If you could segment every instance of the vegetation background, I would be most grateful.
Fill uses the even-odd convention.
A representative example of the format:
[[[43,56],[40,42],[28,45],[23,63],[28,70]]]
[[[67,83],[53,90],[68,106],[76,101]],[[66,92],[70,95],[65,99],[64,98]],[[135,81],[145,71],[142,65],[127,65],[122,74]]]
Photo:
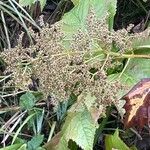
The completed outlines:
[[[1,0],[0,3],[0,143],[1,141],[0,150],[85,150],[110,150],[114,149],[123,150],[146,150],[150,149],[149,121],[149,114],[150,62],[150,30],[149,26],[150,12],[150,0],[87,0]]]

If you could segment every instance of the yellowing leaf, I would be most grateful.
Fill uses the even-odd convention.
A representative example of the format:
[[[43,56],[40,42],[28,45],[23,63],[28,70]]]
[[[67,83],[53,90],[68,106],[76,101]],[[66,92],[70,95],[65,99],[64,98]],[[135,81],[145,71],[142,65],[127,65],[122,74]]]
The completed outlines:
[[[19,149],[16,150],[27,150],[27,144],[23,144]]]

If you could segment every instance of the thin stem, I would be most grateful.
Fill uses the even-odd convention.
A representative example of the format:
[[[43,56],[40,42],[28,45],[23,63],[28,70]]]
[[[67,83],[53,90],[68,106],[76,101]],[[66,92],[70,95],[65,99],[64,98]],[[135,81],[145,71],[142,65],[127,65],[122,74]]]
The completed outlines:
[[[103,70],[109,58],[109,53],[106,57],[106,58],[101,68],[101,70]]]
[[[100,54],[98,55],[97,55],[85,61],[84,63],[88,63],[94,60],[95,59],[99,58],[100,56],[104,56],[104,54]]]
[[[113,56],[121,58],[143,58],[150,59],[150,55],[145,55],[131,54],[122,54],[114,52],[106,52],[104,53],[111,55],[109,56]]]
[[[11,47],[9,36],[8,31],[6,24],[6,21],[5,20],[3,11],[1,11],[1,16],[2,20],[5,33],[7,42],[8,49],[12,48]]]
[[[21,21],[23,26],[27,33],[30,39],[31,43],[33,43],[33,41],[28,29],[24,21],[22,15],[21,17],[21,13],[19,13],[18,9],[17,9],[11,0],[9,0],[9,2],[16,12],[18,16]]]
[[[13,96],[24,93],[26,91],[20,91],[18,92],[5,95],[3,95],[1,96],[0,94],[0,98],[4,98],[8,97]]]
[[[119,76],[119,79],[125,71],[131,59],[130,57],[127,61],[127,62],[124,67],[122,71]]]
[[[0,80],[0,83],[4,81],[12,76],[12,74],[11,74],[7,76],[4,76],[4,78]],[[0,77],[1,79],[1,75]]]

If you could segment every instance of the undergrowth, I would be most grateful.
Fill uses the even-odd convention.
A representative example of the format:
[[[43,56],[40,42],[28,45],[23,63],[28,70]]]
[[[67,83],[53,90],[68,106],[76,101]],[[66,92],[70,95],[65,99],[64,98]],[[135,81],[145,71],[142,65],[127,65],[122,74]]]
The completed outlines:
[[[113,22],[116,9],[116,1],[101,1],[101,6],[98,6],[99,0],[85,1],[74,2],[75,7],[69,12],[58,22],[51,26],[44,24],[41,17],[42,28],[39,33],[34,32],[32,29],[28,30],[34,42],[29,47],[25,48],[22,45],[23,32],[19,37],[17,46],[13,48],[4,50],[0,55],[2,64],[5,69],[1,80],[2,90],[1,98],[5,108],[7,107],[7,103],[10,103],[6,97],[16,95],[17,106],[7,109],[3,109],[2,114],[9,117],[9,111],[15,111],[8,121],[2,120],[2,126],[0,131],[3,136],[2,141],[3,146],[14,146],[14,149],[26,149],[30,150],[39,149],[63,150],[72,149],[70,150],[81,148],[85,150],[92,150],[94,145],[98,142],[98,138],[102,132],[104,127],[107,122],[112,111],[117,108],[120,114],[124,111],[120,103],[120,98],[138,81],[142,78],[149,77],[149,72],[144,72],[147,68],[141,68],[135,75],[133,63],[139,69],[141,64],[138,64],[139,60],[143,62],[149,60],[150,56],[146,52],[150,49],[148,44],[150,33],[149,27],[144,31],[140,33],[129,33],[134,25],[129,25],[127,29],[121,29],[117,31],[113,31]],[[119,131],[117,128],[114,135],[107,135],[105,139],[105,149],[115,148],[130,149],[119,137]],[[43,130],[45,130],[46,135],[43,135]],[[45,146],[39,146],[45,142]],[[98,11],[103,8],[103,11]]]

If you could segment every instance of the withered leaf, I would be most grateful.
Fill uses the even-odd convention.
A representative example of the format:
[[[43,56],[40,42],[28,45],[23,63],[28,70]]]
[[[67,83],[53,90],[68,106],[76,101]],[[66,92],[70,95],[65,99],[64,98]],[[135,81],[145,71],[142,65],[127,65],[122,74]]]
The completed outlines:
[[[126,100],[126,102],[124,106],[126,113],[124,119],[124,124],[126,128],[127,128],[131,127],[136,126],[140,128],[143,128],[145,124],[146,125],[150,126],[150,78],[147,78],[143,79],[139,82],[122,98]]]

